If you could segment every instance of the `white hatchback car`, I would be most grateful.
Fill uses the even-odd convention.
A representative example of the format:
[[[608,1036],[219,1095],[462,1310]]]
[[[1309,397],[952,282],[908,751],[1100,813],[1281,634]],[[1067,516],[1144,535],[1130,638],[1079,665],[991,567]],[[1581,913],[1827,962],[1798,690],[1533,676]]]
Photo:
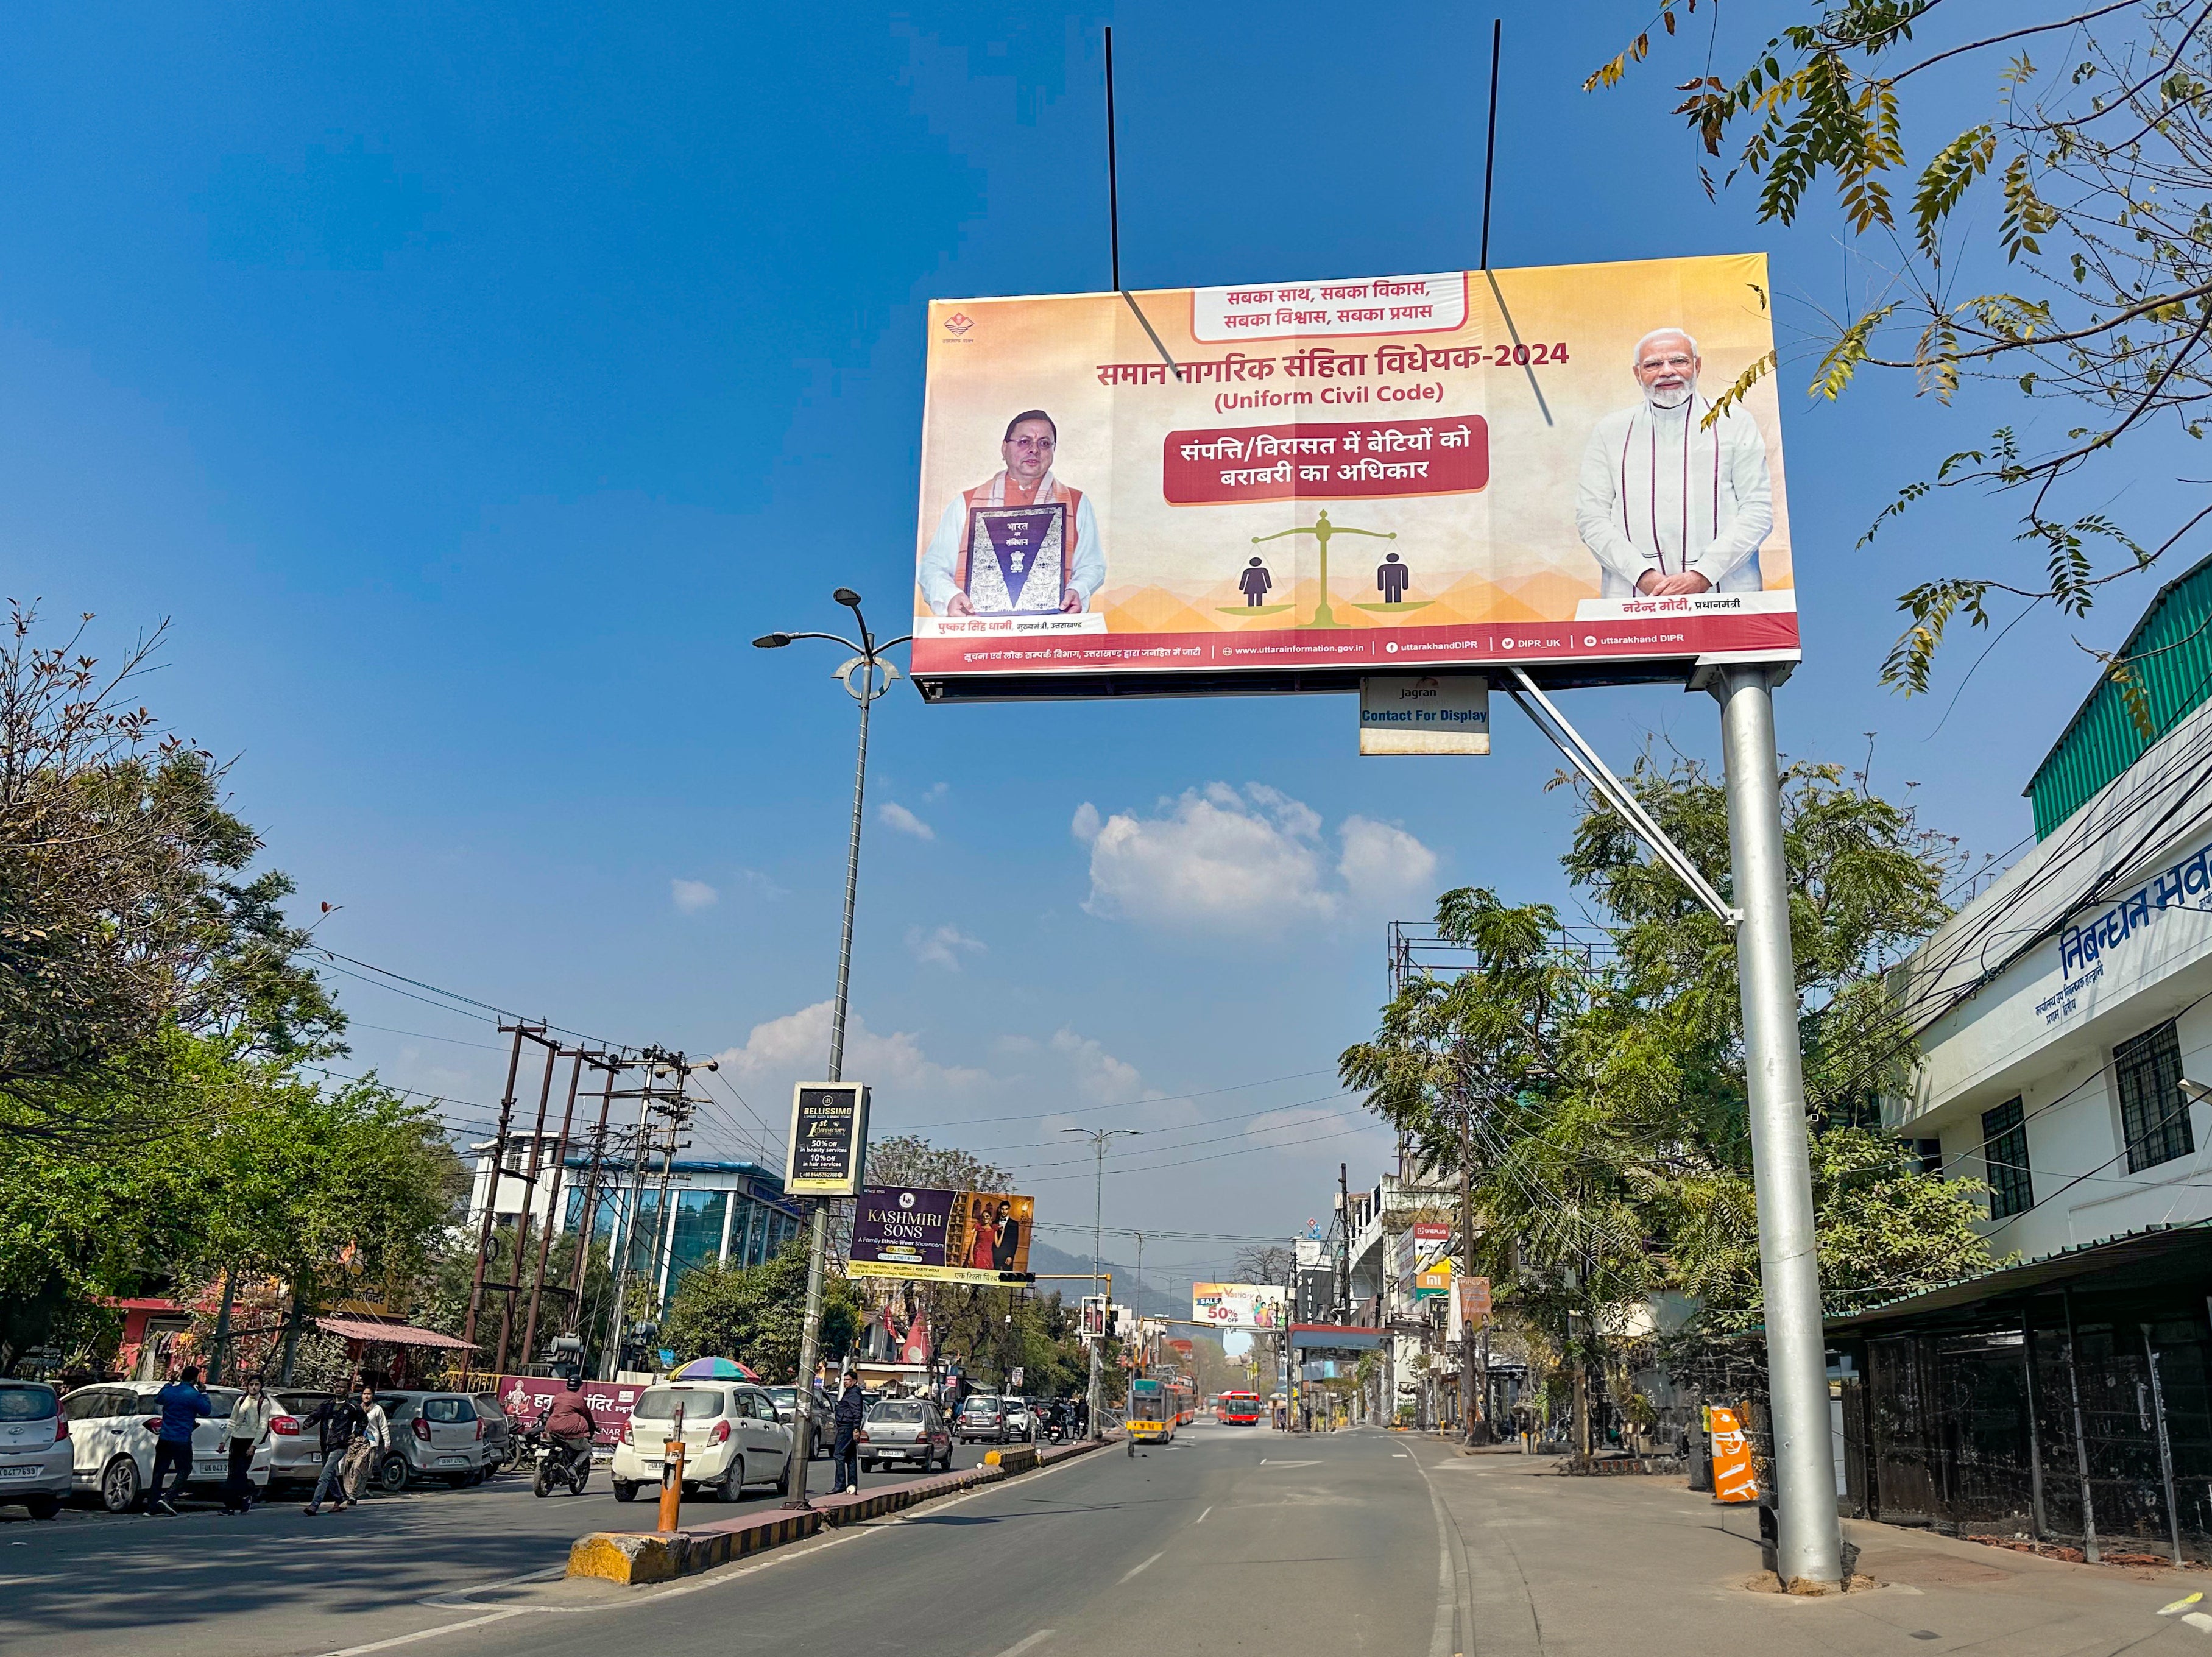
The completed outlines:
[[[73,1460],[66,1419],[60,1413],[56,1388],[33,1381],[0,1381],[0,1502],[23,1502],[35,1520],[56,1518],[63,1501],[73,1490]]]
[[[659,1485],[663,1477],[665,1443],[672,1435],[679,1405],[682,1409],[685,1486],[725,1502],[739,1501],[746,1484],[773,1484],[779,1495],[787,1490],[793,1429],[781,1421],[767,1390],[750,1385],[702,1382],[655,1386],[640,1395],[614,1450],[611,1472],[617,1500],[633,1501],[642,1485]]]
[[[149,1383],[105,1382],[77,1388],[60,1401],[73,1451],[75,1489],[97,1494],[106,1510],[120,1514],[136,1509],[151,1480],[157,1432],[146,1423],[160,1417],[159,1387]],[[191,1478],[186,1488],[204,1496],[217,1492],[228,1478],[227,1441],[229,1415],[241,1393],[237,1388],[214,1387],[206,1388],[212,1409],[194,1428]],[[248,1474],[258,1500],[266,1491],[273,1451],[266,1442],[255,1451]]]

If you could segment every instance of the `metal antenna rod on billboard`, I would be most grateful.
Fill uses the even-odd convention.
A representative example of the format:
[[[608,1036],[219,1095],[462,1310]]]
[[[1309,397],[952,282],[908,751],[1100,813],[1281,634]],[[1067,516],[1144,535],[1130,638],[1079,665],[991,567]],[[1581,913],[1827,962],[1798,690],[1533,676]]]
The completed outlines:
[[[879,643],[869,631],[861,612],[860,594],[841,586],[832,595],[835,601],[852,610],[860,639],[859,643],[829,633],[769,633],[754,640],[756,648],[781,648],[799,639],[825,639],[856,652],[835,673],[859,705],[859,735],[840,946],[833,1009],[828,1081],[842,1082],[860,853],[861,847],[870,714],[873,701],[888,691],[900,672],[883,652],[910,640],[911,634]],[[821,1308],[829,1242],[829,1201],[817,1200],[811,1221],[808,1278],[796,1392],[796,1411],[787,1508],[810,1508],[807,1488],[813,1432],[813,1375],[818,1360]]]
[[[1099,1273],[1103,1260],[1103,1160],[1109,1141],[1118,1135],[1142,1138],[1142,1131],[1124,1128],[1098,1129],[1065,1127],[1059,1131],[1085,1136],[1092,1140],[1097,1158],[1094,1196],[1093,1300],[1097,1298]],[[1091,1436],[1094,1441],[1103,1437],[1103,1350],[1109,1320],[1102,1308],[1101,1329],[1091,1343],[1087,1398]]]
[[[1487,271],[1490,267],[1489,252],[1492,199],[1496,137],[1500,50],[1502,42],[1502,19],[1493,19],[1479,262],[1479,268]]]

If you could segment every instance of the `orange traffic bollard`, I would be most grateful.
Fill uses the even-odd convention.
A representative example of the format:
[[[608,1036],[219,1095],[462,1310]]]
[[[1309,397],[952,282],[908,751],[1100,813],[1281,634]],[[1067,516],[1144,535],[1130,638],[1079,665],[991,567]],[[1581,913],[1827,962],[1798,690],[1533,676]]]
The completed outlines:
[[[678,1405],[671,1437],[664,1442],[664,1464],[659,1507],[658,1528],[662,1533],[672,1533],[678,1528],[685,1453],[683,1437],[684,1411],[682,1404]]]

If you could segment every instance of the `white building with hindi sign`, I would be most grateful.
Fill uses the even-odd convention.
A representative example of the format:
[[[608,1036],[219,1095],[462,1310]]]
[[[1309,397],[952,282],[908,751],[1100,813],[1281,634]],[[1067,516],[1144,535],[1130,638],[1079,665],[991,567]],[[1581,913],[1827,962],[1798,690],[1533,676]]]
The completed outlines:
[[[2136,1230],[2212,1218],[2212,1187],[2204,1181],[2212,1144],[2212,559],[2165,588],[2122,652],[2149,681],[2147,707],[2101,680],[2031,783],[2039,843],[1925,943],[1894,974],[1923,1054],[1910,1096],[1888,1102],[1886,1123],[1917,1146],[1924,1167],[1990,1185],[1989,1240],[1995,1251],[2030,1259]]]

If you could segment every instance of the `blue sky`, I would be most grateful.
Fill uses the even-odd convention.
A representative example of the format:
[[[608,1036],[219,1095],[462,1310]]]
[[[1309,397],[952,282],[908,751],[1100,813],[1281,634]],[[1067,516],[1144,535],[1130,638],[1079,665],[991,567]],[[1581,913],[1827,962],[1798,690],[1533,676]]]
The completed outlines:
[[[826,649],[754,652],[757,633],[834,624],[829,590],[849,583],[896,632],[912,563],[925,302],[1108,285],[1099,26],[1117,26],[1125,281],[1133,287],[1436,270],[1475,262],[1489,9],[1285,3],[1243,15],[1149,3],[1093,12],[1006,5],[805,9],[537,5],[12,8],[0,48],[0,569],[52,617],[92,610],[101,650],[167,616],[173,633],[145,695],[172,726],[228,757],[235,799],[342,952],[603,1037],[726,1054],[706,1144],[739,1148],[822,1064],[849,792],[853,717]],[[1018,1168],[1048,1225],[1090,1222],[1087,1154],[1054,1130],[1072,1122],[1145,1128],[1107,1187],[1109,1224],[1278,1235],[1325,1208],[1341,1158],[1356,1184],[1380,1171],[1388,1137],[1357,1126],[1328,1072],[1384,993],[1382,925],[1464,882],[1555,901],[1571,809],[1550,751],[1503,710],[1491,760],[1360,762],[1345,698],[929,709],[901,689],[878,713],[848,1074],[875,1083],[882,1131],[919,1126]],[[1493,261],[1539,264],[1765,248],[1774,256],[1806,662],[1778,702],[1788,750],[1858,764],[1876,731],[1875,780],[1984,852],[2027,832],[2021,786],[2094,675],[2070,637],[2110,645],[2150,595],[2129,586],[2084,623],[2031,619],[1958,695],[1963,654],[1926,701],[1903,702],[1875,683],[1902,587],[1932,573],[2004,568],[2010,512],[1951,500],[1854,549],[1894,488],[2016,411],[2005,399],[1946,413],[1873,384],[1833,407],[1802,402],[1813,307],[1842,302],[1849,264],[1830,218],[1770,232],[1738,197],[1707,203],[1669,92],[1705,56],[1686,41],[1607,95],[1578,82],[1647,20],[1650,1],[1507,8]],[[502,1068],[488,1026],[343,979],[359,1068],[457,1099],[457,1119],[482,1121]],[[1649,735],[1711,755],[1711,701],[1656,689],[1577,694],[1568,710],[1622,764]],[[1270,871],[1254,895],[1199,910],[1156,896],[1179,861],[1228,848]],[[1225,1269],[1235,1244],[1193,1239],[1147,1247],[1166,1274]],[[1075,827],[1121,816],[1134,858],[1098,863]],[[1783,11],[1730,11],[1722,63]]]

